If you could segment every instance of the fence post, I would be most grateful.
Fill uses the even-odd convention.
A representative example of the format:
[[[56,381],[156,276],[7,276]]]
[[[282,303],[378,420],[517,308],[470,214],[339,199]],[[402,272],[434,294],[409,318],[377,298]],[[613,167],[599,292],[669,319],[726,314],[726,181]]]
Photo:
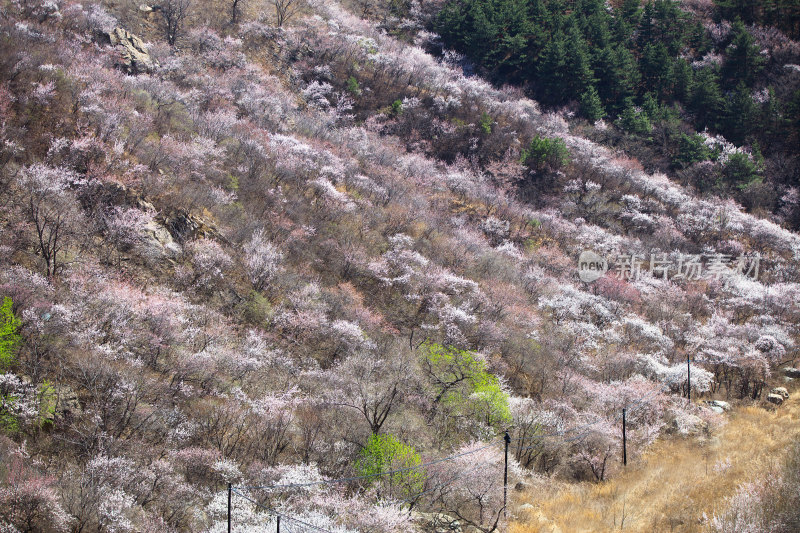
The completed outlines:
[[[506,431],[504,436],[505,446],[504,478],[504,505],[503,510],[504,518],[507,518],[507,496],[508,474],[508,455],[509,445],[511,441],[508,431]]]
[[[623,465],[626,466],[627,464],[626,440],[626,408],[623,408],[622,413],[622,430],[623,452]]]
[[[227,533],[231,533],[231,508],[232,488],[232,484],[228,483],[227,506]]]
[[[279,533],[280,533],[280,522],[281,516],[279,515],[277,515],[277,527],[276,532]]]

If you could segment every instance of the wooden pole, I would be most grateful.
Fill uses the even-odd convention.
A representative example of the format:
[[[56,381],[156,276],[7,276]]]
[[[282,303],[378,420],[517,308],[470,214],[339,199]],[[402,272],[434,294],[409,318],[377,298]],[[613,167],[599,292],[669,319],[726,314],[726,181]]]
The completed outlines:
[[[231,507],[232,491],[232,487],[231,483],[228,483],[227,506],[227,533],[231,533]]]
[[[687,354],[687,396],[690,403],[691,401],[691,390],[690,369],[690,354]]]
[[[503,510],[504,518],[508,517],[507,516],[507,496],[508,474],[508,455],[509,445],[511,441],[508,431],[506,431],[504,436],[505,446],[505,452],[504,475],[504,505]]]
[[[623,452],[623,465],[626,466],[627,464],[626,438],[626,410],[627,409],[623,408],[622,413],[622,430]]]

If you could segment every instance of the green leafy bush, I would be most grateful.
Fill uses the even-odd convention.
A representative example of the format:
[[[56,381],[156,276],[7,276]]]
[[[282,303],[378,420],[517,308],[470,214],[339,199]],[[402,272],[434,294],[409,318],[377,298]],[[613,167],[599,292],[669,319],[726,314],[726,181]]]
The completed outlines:
[[[652,130],[652,123],[645,112],[637,109],[629,102],[618,119],[617,125],[626,132],[638,135],[648,135]]]
[[[559,138],[550,138],[537,135],[531,141],[528,147],[522,152],[521,159],[521,163],[538,173],[546,171],[554,172],[560,169],[569,163],[570,159],[570,153],[563,139]]]
[[[390,497],[407,497],[422,491],[425,477],[424,472],[418,468],[422,463],[420,456],[413,447],[405,444],[388,434],[372,434],[362,450],[356,463],[356,471],[363,476],[368,476],[368,481],[380,483]],[[381,474],[398,469],[403,471],[384,476]]]
[[[673,161],[674,166],[680,168],[686,168],[694,163],[713,159],[717,156],[709,147],[705,145],[703,137],[697,134],[687,135],[681,132],[678,148],[678,152]]]
[[[403,112],[403,105],[401,100],[397,99],[392,103],[390,111],[390,114],[395,117],[400,116]]]
[[[472,352],[438,344],[427,344],[424,365],[435,383],[436,393],[435,402],[442,404],[457,416],[469,416],[484,423],[488,426],[498,428],[512,420],[508,399],[508,394],[504,391],[498,378],[487,370],[486,363]]]
[[[745,153],[735,152],[730,155],[722,170],[722,174],[724,179],[728,185],[733,186],[741,190],[745,189],[750,186],[761,182],[763,178],[760,175],[757,164]]]
[[[488,135],[492,133],[493,120],[491,116],[487,112],[483,112],[480,119],[480,127],[483,134]]]
[[[0,372],[4,372],[12,366],[16,360],[15,355],[16,347],[20,339],[18,332],[20,326],[20,322],[13,312],[13,303],[11,297],[4,297],[0,310]]]
[[[357,79],[353,76],[350,76],[347,81],[347,90],[351,95],[356,96],[360,96],[362,92]]]

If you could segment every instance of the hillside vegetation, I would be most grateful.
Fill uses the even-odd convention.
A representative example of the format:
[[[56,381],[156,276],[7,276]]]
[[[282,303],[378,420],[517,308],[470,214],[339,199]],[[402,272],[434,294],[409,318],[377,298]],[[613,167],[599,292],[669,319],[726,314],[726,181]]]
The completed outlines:
[[[652,141],[626,137],[624,123],[588,122],[556,102],[536,103],[537,90],[485,80],[435,32],[454,5],[441,2],[212,2],[169,0],[154,7],[126,1],[4,0],[0,10],[0,531],[226,532],[230,496],[234,531],[270,531],[279,516],[286,531],[427,531],[455,524],[472,533],[508,530],[503,494],[503,436],[510,433],[510,486],[539,480],[602,487],[620,475],[620,415],[626,407],[629,460],[635,462],[663,437],[675,442],[721,431],[727,417],[703,402],[722,398],[752,414],[771,406],[766,397],[794,371],[800,322],[800,235],[796,231],[796,129],[787,128],[773,151],[739,147],[709,132],[686,160],[682,169],[730,186],[700,191],[687,175],[643,157]],[[750,190],[761,181],[782,199],[774,210],[742,206],[730,192]],[[609,259],[609,272],[592,282],[580,281],[578,258],[586,250]],[[797,52],[796,31],[772,29],[788,51],[769,60],[789,73]],[[763,57],[773,50],[750,38],[760,27],[730,24]],[[658,1],[684,19],[692,6]],[[787,171],[769,182],[770,161]],[[752,170],[742,182],[718,178]],[[789,120],[787,92],[777,113]],[[739,494],[757,508],[760,495]],[[632,99],[652,92],[637,84]],[[771,78],[756,77],[748,92]],[[768,531],[752,518],[753,531]]]

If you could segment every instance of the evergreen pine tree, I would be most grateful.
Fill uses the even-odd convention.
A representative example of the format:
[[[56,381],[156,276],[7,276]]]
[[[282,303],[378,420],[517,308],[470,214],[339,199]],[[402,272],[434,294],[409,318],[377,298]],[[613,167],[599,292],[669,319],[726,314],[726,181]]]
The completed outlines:
[[[605,115],[605,111],[602,104],[596,88],[592,85],[590,85],[581,97],[580,104],[580,111],[583,116],[592,122],[602,119]]]
[[[735,90],[726,101],[722,124],[722,130],[725,137],[736,145],[740,145],[744,144],[750,135],[759,126],[756,124],[758,118],[756,106],[751,96],[750,91],[743,81],[740,81]]]
[[[698,131],[710,127],[715,127],[722,109],[723,104],[723,100],[719,85],[719,78],[713,69],[706,68],[698,71],[695,76],[695,81],[690,100],[690,108],[694,112],[696,119],[696,126]]]
[[[563,34],[559,32],[549,41],[543,50],[537,68],[535,83],[539,94],[542,100],[548,104],[556,104],[563,102],[563,91],[566,84],[566,56],[564,48],[564,38]]]
[[[734,24],[732,30],[733,38],[727,54],[723,68],[723,75],[726,79],[745,82],[748,86],[752,86],[757,75],[763,67],[764,61],[760,54],[759,48],[741,20],[737,20]]]

